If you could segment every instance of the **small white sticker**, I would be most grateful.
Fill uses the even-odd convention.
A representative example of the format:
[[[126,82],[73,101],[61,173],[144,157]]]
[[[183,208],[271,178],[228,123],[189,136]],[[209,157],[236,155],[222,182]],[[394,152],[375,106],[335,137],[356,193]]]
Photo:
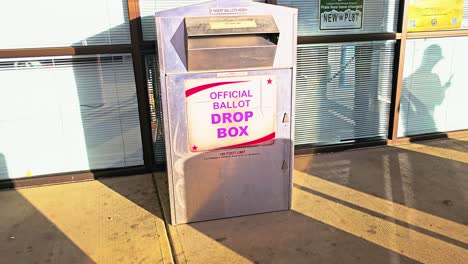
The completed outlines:
[[[229,7],[227,8],[210,8],[210,14],[214,15],[229,14],[240,14],[249,12],[247,7]]]

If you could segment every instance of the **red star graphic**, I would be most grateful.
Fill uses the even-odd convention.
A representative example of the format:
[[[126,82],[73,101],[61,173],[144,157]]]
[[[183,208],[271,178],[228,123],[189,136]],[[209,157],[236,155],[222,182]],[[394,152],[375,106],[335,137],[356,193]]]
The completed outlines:
[[[270,77],[267,81],[269,83],[267,84],[272,84],[272,81]]]
[[[198,148],[195,144],[192,148],[192,151],[197,151],[198,149]]]

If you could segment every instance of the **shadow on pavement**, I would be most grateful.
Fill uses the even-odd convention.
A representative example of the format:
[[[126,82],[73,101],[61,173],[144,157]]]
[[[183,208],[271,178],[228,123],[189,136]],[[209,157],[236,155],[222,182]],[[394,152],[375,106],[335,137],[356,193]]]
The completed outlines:
[[[413,263],[421,262],[462,263],[467,256],[468,230],[468,208],[466,204],[468,185],[466,178],[468,174],[468,157],[464,156],[455,160],[443,157],[444,152],[434,155],[427,149],[410,145],[411,149],[395,147],[384,147],[321,155],[296,157],[293,194],[293,211],[273,213],[173,226],[169,229],[174,240],[182,245],[184,251],[176,255],[183,256],[188,262],[203,263],[215,263],[225,261],[247,261],[258,263]],[[454,144],[466,145],[466,141],[448,140],[441,143],[440,148]],[[157,176],[159,188],[167,188],[165,176]],[[169,200],[163,198],[166,207]]]
[[[0,263],[88,263],[96,263],[84,252],[64,233],[16,190],[0,190],[0,257]],[[3,154],[0,154],[0,168],[5,165],[1,173],[8,173]],[[7,177],[9,175],[2,175]]]
[[[468,173],[468,157],[464,156],[465,162],[450,159],[450,156],[440,158],[446,153],[436,152],[437,156],[426,150],[435,143],[428,142],[423,145],[415,144],[398,147],[391,147],[372,149],[361,151],[352,151],[343,153],[308,157],[300,157],[296,159],[296,169],[319,178],[348,187],[357,191],[365,193],[462,224],[468,224],[467,206],[464,202],[468,188],[466,177]],[[439,147],[438,151],[450,150],[450,147],[446,149],[446,145],[450,145],[456,141],[448,140]]]
[[[129,201],[130,201],[158,218],[163,219],[162,213],[158,202],[157,197],[156,188],[153,183],[150,176],[148,176],[149,180],[139,180],[135,181],[133,177],[120,177],[106,178],[98,179],[98,181],[113,191]],[[136,177],[142,177],[141,175]]]
[[[172,260],[163,220],[151,175],[136,175],[138,176],[109,178],[95,181],[13,190],[0,191],[0,210],[4,213],[0,214],[0,247],[1,263],[166,263]]]

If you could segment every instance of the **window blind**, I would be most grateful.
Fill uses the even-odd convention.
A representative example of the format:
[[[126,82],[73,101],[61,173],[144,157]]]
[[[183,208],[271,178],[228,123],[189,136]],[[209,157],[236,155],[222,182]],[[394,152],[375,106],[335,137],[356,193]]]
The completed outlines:
[[[358,139],[377,138],[387,138],[391,97],[394,48],[394,41],[377,42],[367,42],[335,44],[319,44],[299,45],[298,50],[296,101],[296,145],[326,145],[353,141]]]
[[[0,173],[0,179],[11,178],[77,171],[114,168],[143,165],[143,159],[138,110],[131,55],[127,54],[105,55],[29,58],[21,59],[0,59],[0,152],[4,160],[4,168]]]
[[[364,1],[363,20],[363,25],[362,29],[334,30],[319,30],[319,21],[320,17],[319,10],[319,0],[277,0],[278,5],[283,5],[298,8],[299,12],[298,34],[303,36],[310,35],[325,35],[348,34],[374,33],[391,32],[396,32],[398,16],[398,0],[380,0]]]
[[[468,108],[466,101],[468,94],[466,87],[468,80],[466,65],[468,58],[468,37],[456,37],[454,38],[412,39],[407,42],[404,71],[404,77],[402,94],[398,135],[401,137],[438,132],[444,132],[468,129],[468,119],[466,115]]]
[[[2,39],[0,43],[0,49],[36,48],[44,47],[80,46],[130,44],[130,38],[127,0],[75,0],[71,1],[55,0],[22,0],[20,1],[9,1],[5,8],[0,8],[0,35]]]
[[[156,55],[149,55],[145,57],[147,75],[148,91],[150,95],[150,101],[151,119],[153,135],[153,140],[154,158],[156,163],[160,163],[165,162],[166,157],[165,148],[164,126],[163,119],[163,115],[161,101],[161,95],[160,78],[158,68],[158,60]]]
[[[296,145],[326,145],[353,141],[358,139],[383,138],[387,137],[391,98],[394,48],[394,41],[378,41],[372,42],[337,44],[321,44],[299,45],[298,50],[298,66],[296,96]],[[156,70],[157,59],[154,55],[146,57],[149,87],[154,91],[155,102],[154,137],[154,148],[156,160],[160,162],[165,160],[164,138],[160,98],[159,77]]]
[[[468,1],[465,0],[464,5],[463,15],[462,26],[463,29],[467,29],[468,27]]]

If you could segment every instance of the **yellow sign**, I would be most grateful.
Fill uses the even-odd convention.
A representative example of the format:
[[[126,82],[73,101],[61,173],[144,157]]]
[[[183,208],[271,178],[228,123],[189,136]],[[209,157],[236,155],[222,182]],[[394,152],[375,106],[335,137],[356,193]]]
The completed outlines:
[[[256,28],[257,26],[256,22],[253,20],[243,20],[241,21],[228,21],[214,22],[210,22],[210,28],[214,30],[223,29],[228,29],[247,28]]]
[[[463,11],[464,0],[410,0],[409,8],[408,29],[409,32],[442,30],[451,29],[456,29],[461,27]]]

